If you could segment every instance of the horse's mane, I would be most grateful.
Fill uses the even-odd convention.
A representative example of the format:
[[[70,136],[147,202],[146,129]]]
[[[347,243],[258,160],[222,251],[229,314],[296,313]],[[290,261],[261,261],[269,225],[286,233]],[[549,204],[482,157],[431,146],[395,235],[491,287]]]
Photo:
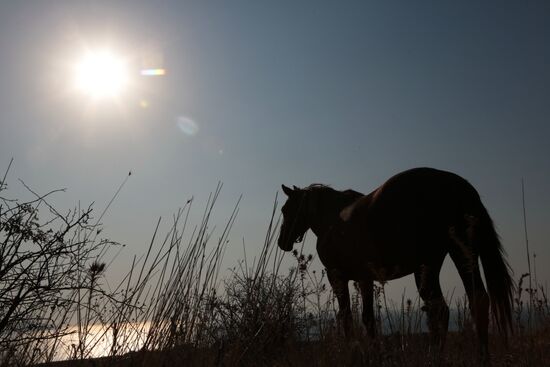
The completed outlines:
[[[318,200],[320,194],[324,199],[334,203],[338,203],[338,206],[344,205],[348,205],[352,202],[363,196],[363,194],[359,192],[349,189],[340,191],[336,190],[329,186],[324,184],[314,183],[301,190],[308,192],[315,193]]]
[[[323,184],[319,183],[313,183],[303,189],[303,190],[310,191],[323,190],[336,191],[328,185]]]

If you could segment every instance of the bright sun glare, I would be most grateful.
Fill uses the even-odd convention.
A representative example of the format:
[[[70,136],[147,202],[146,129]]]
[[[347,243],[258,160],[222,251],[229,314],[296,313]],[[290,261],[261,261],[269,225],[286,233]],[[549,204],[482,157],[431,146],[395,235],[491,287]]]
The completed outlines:
[[[117,97],[123,92],[128,82],[128,73],[127,66],[122,58],[107,50],[99,51],[88,51],[77,64],[75,70],[75,85],[79,90],[88,94],[94,98]]]

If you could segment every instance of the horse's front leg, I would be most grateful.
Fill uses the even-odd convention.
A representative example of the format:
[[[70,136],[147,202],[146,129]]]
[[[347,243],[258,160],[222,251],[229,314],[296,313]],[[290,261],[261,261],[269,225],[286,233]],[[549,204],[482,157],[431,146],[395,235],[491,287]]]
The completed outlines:
[[[363,280],[359,282],[362,299],[363,306],[362,313],[362,320],[365,326],[368,336],[372,338],[376,336],[375,322],[374,318],[373,303],[373,293],[374,285],[372,280]]]
[[[333,290],[338,300],[339,309],[337,317],[339,322],[342,326],[346,337],[352,336],[351,335],[352,317],[350,303],[350,298],[348,284],[349,280],[344,278],[341,273],[341,272],[336,269],[327,269],[327,276]]]

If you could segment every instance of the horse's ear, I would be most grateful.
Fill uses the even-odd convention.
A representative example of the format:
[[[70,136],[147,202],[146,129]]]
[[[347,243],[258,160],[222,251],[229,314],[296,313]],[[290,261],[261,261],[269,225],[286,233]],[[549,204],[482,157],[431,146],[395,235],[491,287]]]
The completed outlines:
[[[283,191],[286,195],[290,197],[294,192],[291,188],[288,187],[283,184],[282,187],[281,185]]]
[[[298,191],[301,189],[297,187],[298,186],[293,185],[293,186],[294,191]]]

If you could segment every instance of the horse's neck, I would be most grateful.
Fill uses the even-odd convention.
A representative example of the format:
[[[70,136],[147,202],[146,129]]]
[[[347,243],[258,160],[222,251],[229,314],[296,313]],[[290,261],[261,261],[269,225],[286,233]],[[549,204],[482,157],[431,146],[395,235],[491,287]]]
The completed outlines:
[[[317,237],[321,237],[332,225],[331,221],[318,219],[311,222],[311,229]]]
[[[310,221],[310,225],[311,229],[317,237],[321,236],[333,226],[339,219],[340,210],[347,204],[341,202],[344,200],[340,200],[332,198],[319,198],[316,207],[311,216]]]

